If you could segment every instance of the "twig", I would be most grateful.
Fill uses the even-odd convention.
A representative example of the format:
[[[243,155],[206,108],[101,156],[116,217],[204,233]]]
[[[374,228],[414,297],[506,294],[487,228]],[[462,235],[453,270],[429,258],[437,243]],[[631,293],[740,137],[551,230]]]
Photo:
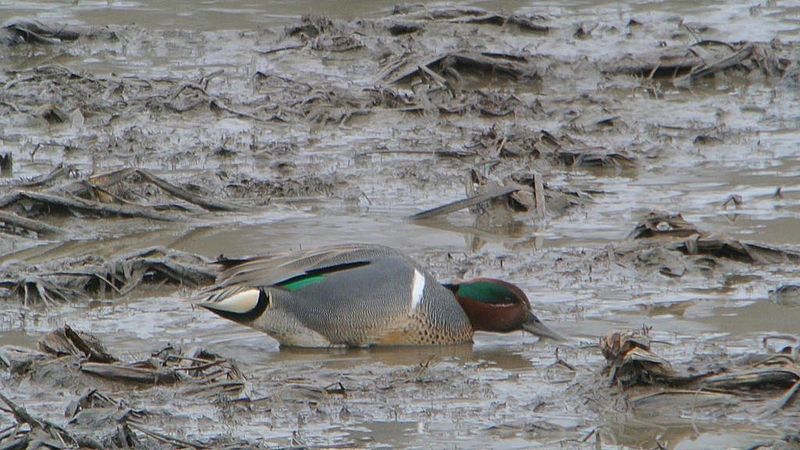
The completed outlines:
[[[142,169],[135,171],[146,180],[154,184],[165,191],[176,197],[202,207],[208,210],[221,211],[241,211],[244,209],[241,206],[226,202],[205,198],[194,194],[180,187],[170,183],[165,180],[154,175],[148,171]]]
[[[8,211],[0,211],[0,221],[12,226],[23,228],[27,230],[33,231],[41,235],[62,235],[66,234],[65,230],[59,228],[37,220],[23,217]]]
[[[40,429],[55,439],[57,439],[63,443],[68,443],[71,445],[76,445],[77,441],[73,436],[61,427],[46,420],[40,420],[30,415],[24,407],[16,404],[0,392],[0,399],[7,405],[17,421],[23,423],[27,423],[32,429]]]
[[[306,46],[305,44],[297,44],[295,45],[290,45],[282,47],[274,48],[266,50],[255,50],[259,53],[265,55],[276,53],[284,51],[300,49]]]
[[[419,65],[418,68],[419,70],[431,78],[435,81],[441,86],[446,87],[447,85],[447,80],[443,77],[432,70],[427,66],[423,65]]]
[[[77,181],[65,187],[53,191],[53,193],[62,192],[76,197],[81,196],[88,192],[93,188],[100,187],[107,189],[121,182],[135,172],[135,169],[127,168],[98,175],[92,176],[87,179]]]
[[[0,197],[0,208],[4,208],[20,200],[21,196],[21,191],[15,191]]]
[[[798,380],[791,388],[790,387],[784,395],[780,397],[772,407],[768,408],[762,416],[766,416],[785,408],[791,404],[800,389],[800,377]]]
[[[20,197],[55,206],[60,206],[69,209],[83,211],[98,214],[109,214],[127,217],[135,217],[163,221],[175,221],[180,219],[178,217],[156,212],[144,207],[128,205],[124,205],[104,204],[75,197],[71,198],[50,194],[31,192],[19,192]]]
[[[542,175],[538,173],[534,173],[534,198],[535,200],[537,213],[539,214],[540,218],[544,218],[546,213],[545,199],[544,188],[542,179]]]
[[[428,155],[440,157],[462,158],[475,156],[478,154],[474,152],[467,152],[456,150],[403,150],[381,149],[374,150],[368,151],[358,154],[360,155],[383,154],[412,155]]]
[[[55,179],[68,174],[75,169],[70,166],[65,166],[60,164],[47,174],[35,177],[29,180],[14,184],[18,187],[38,187],[48,183]]]
[[[162,434],[145,428],[140,425],[133,423],[128,423],[128,426],[133,429],[139,431],[148,436],[158,441],[175,446],[180,448],[189,447],[189,448],[202,449],[208,448],[208,446],[201,444],[183,440]]]
[[[738,51],[727,57],[713,63],[707,65],[703,65],[694,69],[688,74],[682,77],[675,79],[673,83],[676,86],[687,86],[698,79],[724,70],[737,65],[751,56],[754,48],[753,44],[748,43]]]
[[[219,109],[241,117],[248,118],[260,122],[265,122],[269,119],[265,119],[250,113],[239,111],[227,106],[220,101],[216,99],[212,99],[209,106],[219,108]]]
[[[409,220],[420,220],[448,214],[463,209],[468,208],[495,198],[506,196],[519,190],[519,187],[504,187],[500,186],[467,198],[450,203],[409,216]]]

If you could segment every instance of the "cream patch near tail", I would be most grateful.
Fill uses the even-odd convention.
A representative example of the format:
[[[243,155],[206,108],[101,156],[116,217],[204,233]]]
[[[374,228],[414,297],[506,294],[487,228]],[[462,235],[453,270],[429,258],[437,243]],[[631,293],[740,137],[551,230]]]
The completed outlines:
[[[214,302],[202,303],[201,306],[209,309],[241,314],[254,310],[258,304],[259,297],[261,292],[260,289],[249,289],[226,298],[218,302]]]

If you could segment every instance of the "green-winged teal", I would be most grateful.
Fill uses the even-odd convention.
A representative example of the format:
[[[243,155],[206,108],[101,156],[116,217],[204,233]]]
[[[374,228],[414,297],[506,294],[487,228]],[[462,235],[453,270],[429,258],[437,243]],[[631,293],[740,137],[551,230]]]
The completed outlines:
[[[522,329],[541,337],[561,339],[559,335],[548,328],[533,314],[529,301],[521,289],[511,283],[487,278],[443,285],[435,281],[427,270],[397,250],[379,245],[348,244],[328,247],[297,253],[229,261],[218,277],[218,284],[205,293],[199,305],[223,317],[266,333],[287,346],[309,347],[395,345],[439,345],[471,342],[474,331],[509,332]]]

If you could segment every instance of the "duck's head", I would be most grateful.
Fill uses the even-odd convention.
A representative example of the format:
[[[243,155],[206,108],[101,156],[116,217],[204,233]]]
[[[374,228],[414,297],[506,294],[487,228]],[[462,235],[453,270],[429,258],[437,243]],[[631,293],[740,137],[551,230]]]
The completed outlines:
[[[520,330],[524,330],[540,337],[556,340],[565,340],[562,336],[548,328],[533,314],[529,300],[522,290],[513,284],[500,280],[488,278],[481,278],[467,281],[444,285],[453,292],[457,300],[467,315],[474,330],[505,333]]]

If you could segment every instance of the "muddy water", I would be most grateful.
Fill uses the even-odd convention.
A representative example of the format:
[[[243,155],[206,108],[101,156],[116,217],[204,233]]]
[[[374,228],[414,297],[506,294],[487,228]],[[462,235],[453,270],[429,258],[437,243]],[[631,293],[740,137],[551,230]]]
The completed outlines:
[[[290,392],[282,404],[221,423],[215,407],[194,405],[181,412],[194,421],[185,434],[200,439],[226,433],[286,446],[295,435],[305,444],[383,447],[511,448],[595,446],[581,440],[597,429],[602,444],[653,448],[657,440],[675,448],[745,447],[790,432],[789,419],[725,418],[714,420],[641,414],[607,415],[585,408],[586,399],[566,389],[570,382],[599,375],[601,356],[583,345],[611,331],[650,325],[658,338],[671,344],[665,355],[686,362],[696,353],[736,355],[759,350],[764,334],[800,332],[800,306],[769,301],[769,290],[799,280],[796,268],[734,265],[729,272],[675,279],[644,275],[594,258],[621,246],[641,215],[653,209],[675,211],[707,231],[788,248],[800,248],[800,96],[796,87],[771,79],[744,82],[733,77],[681,89],[664,84],[657,100],[638,88],[638,80],[565,73],[554,63],[538,88],[521,87],[516,94],[552,100],[530,127],[557,130],[569,117],[578,133],[591,128],[593,119],[614,114],[624,123],[627,131],[590,134],[597,145],[638,149],[636,170],[558,168],[547,176],[549,185],[603,192],[581,207],[536,223],[515,218],[490,226],[465,211],[424,223],[410,223],[407,215],[463,196],[463,165],[449,160],[376,153],[376,149],[445,147],[446,141],[465,142],[465,129],[491,126],[496,120],[484,118],[435,118],[438,127],[421,142],[408,138],[427,126],[429,118],[383,111],[330,128],[300,123],[256,127],[245,119],[192,116],[157,125],[137,117],[172,154],[114,158],[45,148],[32,157],[25,136],[33,134],[52,140],[81,135],[74,125],[46,127],[26,121],[7,123],[2,135],[18,160],[13,177],[38,176],[63,160],[87,170],[132,165],[178,175],[224,171],[271,172],[273,158],[244,152],[227,159],[208,155],[208,150],[223,141],[237,144],[253,135],[265,141],[284,141],[310,151],[286,156],[296,163],[295,175],[316,174],[356,180],[357,188],[265,206],[241,215],[205,213],[191,223],[163,224],[129,221],[126,234],[110,225],[89,242],[77,234],[66,242],[17,242],[0,263],[19,258],[33,265],[65,255],[112,255],[158,244],[211,257],[223,254],[230,257],[351,241],[374,242],[399,247],[429,264],[442,279],[478,276],[501,276],[519,284],[534,302],[538,315],[560,332],[575,338],[572,346],[560,347],[560,356],[580,369],[578,376],[553,369],[555,346],[522,334],[505,335],[477,334],[474,346],[428,349],[307,351],[279,349],[275,341],[187,306],[191,291],[149,287],[122,301],[100,300],[48,310],[4,305],[0,343],[33,347],[39,336],[65,322],[94,333],[119,354],[141,356],[167,342],[208,348],[240,362],[258,395],[271,395],[272,379],[322,386],[338,381],[357,392],[348,400],[327,399],[318,407],[293,406]],[[338,85],[368,86],[378,64],[353,57],[350,62],[297,60],[290,56],[263,58],[253,50],[272,48],[282,28],[309,12],[344,20],[385,17],[395,2],[76,2],[11,2],[0,4],[0,17],[21,16],[102,26],[134,24],[127,42],[89,51],[46,49],[31,55],[3,55],[10,68],[25,69],[49,61],[97,74],[188,77],[223,69],[231,76],[217,87],[235,99],[257,94],[246,83],[257,69],[303,74]],[[681,20],[711,40],[798,41],[797,7],[780,1],[757,7],[733,2],[657,2],[463,2],[488,9],[544,14],[555,29],[547,38],[529,39],[502,32],[486,48],[509,46],[558,60],[599,59],[648,49],[682,31]],[[430,360],[426,381],[411,385],[402,377]],[[648,26],[632,40],[621,31],[632,17]],[[595,39],[573,38],[574,27],[588,22]],[[82,218],[68,217],[58,224],[65,228],[84,228]],[[32,410],[48,414],[44,401],[31,399]],[[697,144],[695,137],[712,133],[719,139]],[[730,195],[742,196],[740,206],[723,204]],[[580,105],[581,93],[597,101]]]

